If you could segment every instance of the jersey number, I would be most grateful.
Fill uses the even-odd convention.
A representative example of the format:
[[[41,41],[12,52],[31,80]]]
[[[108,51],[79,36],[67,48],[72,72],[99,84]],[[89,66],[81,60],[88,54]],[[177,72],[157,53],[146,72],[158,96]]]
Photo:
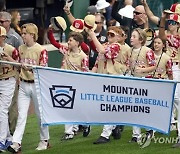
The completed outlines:
[[[3,74],[8,74],[9,68],[10,67],[3,67]]]

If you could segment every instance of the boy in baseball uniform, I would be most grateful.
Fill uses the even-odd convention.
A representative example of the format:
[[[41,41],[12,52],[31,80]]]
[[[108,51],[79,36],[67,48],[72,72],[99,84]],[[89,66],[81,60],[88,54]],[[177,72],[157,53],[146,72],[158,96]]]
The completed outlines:
[[[59,52],[63,54],[63,59],[61,68],[67,70],[71,70],[84,72],[88,72],[89,70],[89,62],[88,57],[81,49],[81,45],[83,41],[83,35],[78,32],[71,32],[69,35],[67,44],[64,45],[60,43],[55,43],[58,44]],[[62,140],[66,140],[73,139],[76,131],[78,130],[78,125],[67,125],[66,123],[65,128],[65,132],[61,139]],[[48,32],[48,38],[51,38],[52,41],[54,38],[52,34],[52,30],[50,29]],[[55,45],[54,43],[53,45]]]
[[[131,50],[130,63],[130,75],[134,76],[135,77],[139,77],[152,78],[151,74],[155,69],[156,68],[155,57],[153,50],[149,48],[144,45],[146,41],[146,32],[139,28],[137,28],[133,30],[130,41],[132,46]],[[133,129],[133,133],[132,138],[130,142],[137,142],[139,138],[140,140],[141,134],[141,129],[138,127],[134,126]]]
[[[166,11],[164,11],[161,18],[160,22],[159,31],[160,38],[166,41],[167,47],[167,54],[171,57],[173,64],[172,68],[173,74],[173,79],[177,81],[180,81],[180,67],[179,69],[180,63],[179,59],[180,43],[180,35],[179,31],[180,19],[180,15],[175,13],[169,14],[168,15]],[[179,139],[177,144],[173,145],[174,148],[179,147],[180,147],[180,113],[179,115],[180,109],[180,87],[179,82],[176,87],[176,89],[174,99],[174,111],[176,111],[178,112],[177,116],[178,124],[178,137]],[[168,29],[166,32],[164,27],[166,19],[168,23]],[[176,114],[173,114],[173,118],[171,122],[172,124],[176,122],[175,121]]]
[[[97,73],[110,74],[119,75],[123,75],[126,71],[128,69],[128,65],[129,56],[128,51],[130,50],[125,50],[128,48],[125,43],[126,36],[124,32],[121,28],[114,26],[112,26],[108,28],[107,38],[108,36],[108,42],[104,44],[101,44],[96,37],[95,33],[91,30],[87,30],[88,33],[94,43],[99,54],[98,55],[95,65],[92,70],[93,72]],[[116,127],[117,126],[111,125],[104,125],[103,132],[102,132],[100,137],[94,142],[92,143],[97,144],[106,143],[110,141],[110,136],[112,132]],[[121,49],[123,48],[124,50],[122,51]]]
[[[8,110],[11,104],[12,98],[14,93],[16,80],[15,81],[15,76],[17,72],[16,68],[14,66],[6,64],[1,63],[0,66],[0,152],[2,152],[6,150],[7,148],[12,142],[11,143],[12,138],[9,131],[8,116]],[[6,35],[6,31],[4,27],[0,26],[0,60],[6,61],[17,62],[19,61],[19,52],[12,46],[6,43],[5,44]]]
[[[34,103],[35,111],[38,118],[39,125],[40,129],[40,141],[36,149],[37,150],[45,150],[49,148],[49,131],[47,126],[42,126],[41,123],[40,117],[40,113],[42,110],[41,106],[38,103],[38,91],[36,91],[34,80],[34,76],[33,73],[32,68],[27,67],[26,64],[34,65],[47,66],[48,59],[48,55],[46,50],[39,44],[36,42],[38,38],[38,29],[36,25],[32,23],[30,23],[22,25],[22,36],[24,43],[24,45],[19,46],[20,60],[21,64],[22,64],[19,77],[20,77],[20,82],[18,100],[18,119],[15,131],[13,135],[13,141],[12,139],[13,144],[8,147],[9,152],[17,152],[21,151],[21,144],[25,128],[30,101],[32,99]]]

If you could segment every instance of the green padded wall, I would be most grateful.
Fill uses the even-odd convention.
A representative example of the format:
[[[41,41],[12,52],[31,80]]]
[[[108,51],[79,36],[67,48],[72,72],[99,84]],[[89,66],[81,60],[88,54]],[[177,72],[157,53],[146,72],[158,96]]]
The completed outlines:
[[[63,55],[61,53],[60,54],[58,50],[54,50],[56,51],[49,51],[48,54],[48,66],[51,67],[56,68],[60,68],[62,61]]]

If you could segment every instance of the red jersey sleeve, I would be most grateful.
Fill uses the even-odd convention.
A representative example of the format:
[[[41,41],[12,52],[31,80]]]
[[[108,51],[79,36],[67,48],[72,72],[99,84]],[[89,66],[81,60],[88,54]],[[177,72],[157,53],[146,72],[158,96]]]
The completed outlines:
[[[48,37],[50,41],[51,44],[55,46],[55,47],[59,49],[60,52],[64,54],[68,51],[68,47],[65,46],[60,43],[56,42],[56,40],[54,38],[52,30],[49,30],[48,33]]]
[[[113,59],[117,58],[118,55],[120,50],[120,46],[117,44],[110,44],[112,45],[107,45],[105,49],[105,57],[108,59]]]
[[[43,50],[40,55],[40,57],[39,62],[40,66],[47,66],[48,62],[48,54],[47,50]]]
[[[155,66],[156,62],[155,64],[155,56],[153,50],[149,50],[146,54],[146,56],[149,66]]]
[[[16,49],[14,49],[12,53],[12,57],[16,62],[20,62],[20,58],[19,51]]]
[[[52,30],[49,30],[48,33],[48,38],[51,44],[55,46],[56,48],[60,48],[60,44],[57,42],[56,41],[53,35],[53,34]]]
[[[88,72],[89,70],[89,61],[88,57],[87,57],[83,59],[81,64],[82,66],[82,71],[84,72]]]
[[[81,46],[81,50],[82,49],[84,53],[89,54],[90,50],[89,46],[84,42],[82,42],[80,46]]]
[[[93,41],[90,41],[89,43],[90,47],[92,50],[97,52],[96,47]]]
[[[166,66],[167,74],[172,75],[172,60],[170,60],[172,59],[168,60]]]

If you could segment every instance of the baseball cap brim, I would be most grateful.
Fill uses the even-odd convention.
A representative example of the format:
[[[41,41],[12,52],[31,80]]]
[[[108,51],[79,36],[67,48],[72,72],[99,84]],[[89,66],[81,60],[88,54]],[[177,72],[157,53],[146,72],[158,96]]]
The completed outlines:
[[[86,29],[91,29],[93,31],[96,29],[97,25],[98,24],[93,24],[95,25],[91,28],[85,24],[86,25],[84,25]]]
[[[65,31],[67,27],[66,24],[65,20],[61,17],[52,17],[50,20],[51,23],[55,31],[56,30],[61,30],[61,28],[64,32]]]
[[[175,13],[169,10],[164,10],[164,12],[170,14]]]

